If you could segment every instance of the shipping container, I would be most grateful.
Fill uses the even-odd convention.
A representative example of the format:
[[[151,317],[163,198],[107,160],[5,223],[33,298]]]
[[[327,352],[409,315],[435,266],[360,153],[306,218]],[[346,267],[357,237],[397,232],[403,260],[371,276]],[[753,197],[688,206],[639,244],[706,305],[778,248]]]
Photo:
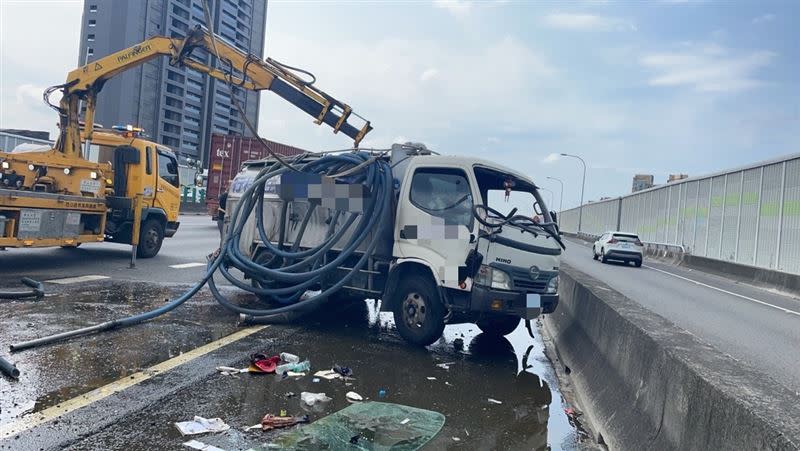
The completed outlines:
[[[216,134],[212,134],[207,180],[206,199],[207,212],[213,217],[217,215],[218,207],[218,200],[221,193],[227,190],[229,183],[241,169],[243,162],[251,160],[258,160],[270,156],[267,148],[260,142],[258,138]],[[305,153],[303,149],[268,140],[264,140],[270,147],[272,151],[284,156],[291,156]]]

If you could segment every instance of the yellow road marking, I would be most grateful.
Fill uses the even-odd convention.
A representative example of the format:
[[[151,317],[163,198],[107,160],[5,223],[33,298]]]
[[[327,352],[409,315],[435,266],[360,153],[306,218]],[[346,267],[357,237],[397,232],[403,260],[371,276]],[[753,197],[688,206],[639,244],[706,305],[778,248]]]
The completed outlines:
[[[133,374],[41,411],[30,414],[15,422],[0,427],[0,441],[25,431],[87,406],[149,379],[156,375],[170,370],[262,330],[269,326],[256,326],[241,330],[232,334],[155,365],[145,370]]]

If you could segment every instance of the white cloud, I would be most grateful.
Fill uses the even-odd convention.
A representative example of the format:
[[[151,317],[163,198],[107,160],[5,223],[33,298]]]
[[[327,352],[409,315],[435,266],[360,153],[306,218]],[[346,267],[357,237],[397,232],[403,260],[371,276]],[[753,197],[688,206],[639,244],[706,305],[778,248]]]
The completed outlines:
[[[621,19],[591,14],[579,13],[552,13],[543,17],[542,22],[548,27],[558,29],[573,31],[620,31],[627,30],[636,31],[637,29],[634,24]]]
[[[437,78],[439,73],[438,69],[434,68],[429,68],[424,71],[420,76],[420,81],[425,82]]]
[[[499,143],[500,141],[500,139],[499,138],[494,136],[489,136],[491,137],[487,137],[487,142],[492,143]]]
[[[446,10],[450,13],[457,17],[463,17],[467,15],[471,12],[473,4],[471,1],[463,0],[434,0],[433,4],[437,7],[442,8]]]
[[[556,162],[561,159],[560,158],[560,154],[556,153],[550,153],[544,158],[540,161],[544,164],[551,164]]]
[[[725,92],[734,92],[761,86],[765,82],[757,78],[755,72],[769,65],[776,56],[774,52],[761,50],[747,53],[735,53],[723,47],[714,44],[708,45],[692,45],[677,52],[656,53],[647,55],[640,59],[640,63],[654,73],[648,83],[653,86],[689,86],[698,91]]]
[[[758,25],[766,23],[774,20],[776,15],[769,13],[753,18],[751,23]]]
[[[16,102],[18,106],[24,105],[29,103],[38,102],[42,102],[43,98],[44,87],[36,86],[27,83],[21,85],[16,88]],[[52,101],[56,103],[58,95],[54,93]]]

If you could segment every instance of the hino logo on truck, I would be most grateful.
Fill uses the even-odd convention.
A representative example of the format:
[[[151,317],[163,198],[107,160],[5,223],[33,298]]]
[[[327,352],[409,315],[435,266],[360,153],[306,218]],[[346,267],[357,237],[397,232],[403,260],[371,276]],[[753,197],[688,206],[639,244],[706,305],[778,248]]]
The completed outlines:
[[[504,263],[506,264],[510,264],[512,263],[510,259],[500,258],[502,257],[496,257],[496,262]]]

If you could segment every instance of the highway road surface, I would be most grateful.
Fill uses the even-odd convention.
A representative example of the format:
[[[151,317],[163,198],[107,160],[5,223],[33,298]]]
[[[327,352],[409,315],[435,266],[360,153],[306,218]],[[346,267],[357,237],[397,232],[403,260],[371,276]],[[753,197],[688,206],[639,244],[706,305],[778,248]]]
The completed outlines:
[[[605,283],[614,289],[693,334],[702,340],[745,364],[753,366],[800,395],[800,299],[744,284],[740,284],[733,280],[685,268],[646,259],[641,268],[616,263],[604,264],[592,259],[591,244],[571,240],[566,243],[568,247],[563,256],[563,262]]]

